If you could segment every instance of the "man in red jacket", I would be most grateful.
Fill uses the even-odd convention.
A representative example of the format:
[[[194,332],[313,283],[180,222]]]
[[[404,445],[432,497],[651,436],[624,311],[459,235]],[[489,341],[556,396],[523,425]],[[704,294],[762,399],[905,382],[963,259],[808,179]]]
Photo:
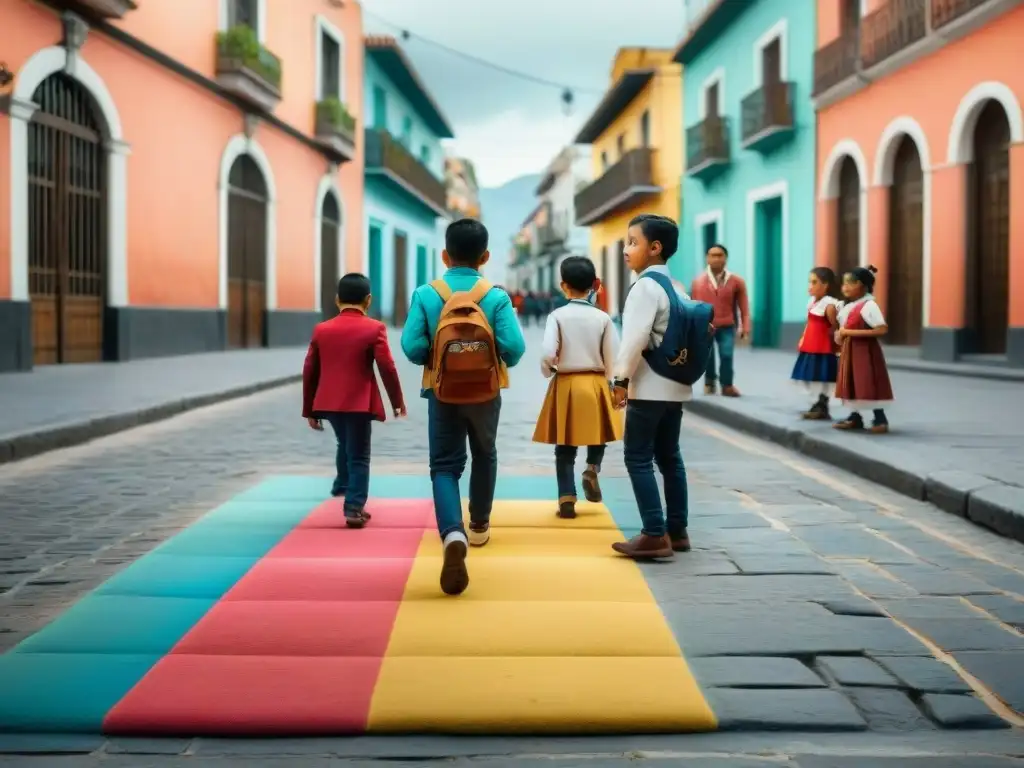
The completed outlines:
[[[739,397],[740,393],[734,385],[734,369],[733,360],[737,325],[740,339],[748,338],[751,328],[747,289],[744,280],[727,269],[728,252],[724,245],[715,244],[708,251],[706,256],[707,266],[705,271],[693,281],[690,293],[692,299],[712,304],[714,309],[715,342],[720,360],[722,395],[729,397]],[[715,394],[719,380],[714,351],[712,349],[705,377],[705,394]]]
[[[372,299],[368,277],[358,273],[350,273],[339,279],[336,302],[339,312],[335,318],[318,324],[315,328],[303,368],[303,414],[312,429],[322,432],[324,419],[330,424],[337,438],[336,476],[332,489],[332,496],[345,496],[344,515],[348,527],[362,528],[371,517],[364,509],[368,495],[372,420],[386,420],[384,405],[374,372],[375,361],[396,417],[405,417],[406,408],[397,369],[388,343],[386,325],[366,315]]]

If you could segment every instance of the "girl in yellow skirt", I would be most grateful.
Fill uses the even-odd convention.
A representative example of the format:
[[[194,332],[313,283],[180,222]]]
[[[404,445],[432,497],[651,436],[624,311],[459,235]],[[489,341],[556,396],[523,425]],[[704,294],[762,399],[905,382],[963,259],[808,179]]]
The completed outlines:
[[[551,379],[532,441],[554,445],[559,507],[558,517],[574,519],[576,502],[575,463],[579,447],[587,446],[586,469],[581,477],[586,499],[595,503],[602,499],[598,476],[607,443],[620,440],[623,434],[622,413],[613,407],[609,383],[618,345],[616,331],[608,315],[591,302],[600,287],[593,262],[584,257],[571,256],[561,263],[561,288],[569,303],[549,314],[545,329],[541,366],[544,376]]]

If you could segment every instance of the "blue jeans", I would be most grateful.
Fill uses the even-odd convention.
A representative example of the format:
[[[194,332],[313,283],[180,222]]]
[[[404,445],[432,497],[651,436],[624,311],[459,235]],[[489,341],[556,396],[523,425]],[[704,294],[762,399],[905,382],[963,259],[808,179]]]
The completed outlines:
[[[336,463],[336,477],[332,487],[332,496],[345,496],[345,507],[364,508],[368,497],[371,448],[371,432],[372,416],[367,413],[332,413],[322,416],[332,427],[337,440]]]
[[[467,462],[467,443],[472,461],[469,488],[469,510],[471,523],[488,524],[492,510],[497,474],[497,457],[496,440],[501,404],[500,395],[493,400],[482,404],[455,405],[438,402],[432,394],[428,394],[428,427],[429,463],[437,527],[442,538],[455,531],[465,532],[464,528],[459,483]]]
[[[720,382],[723,387],[732,386],[734,382],[734,353],[736,329],[731,325],[730,327],[715,328],[714,343],[709,359],[705,375],[705,383],[708,385],[716,383],[719,379],[716,364],[714,345],[717,345],[721,371]]]
[[[682,536],[688,524],[688,491],[686,473],[679,442],[682,416],[682,402],[630,400],[626,408],[624,443],[624,461],[631,483],[642,521],[642,533],[658,537],[668,534],[676,538]],[[654,472],[655,463],[663,477],[665,499],[664,513]]]
[[[575,472],[575,466],[578,450],[577,446],[557,445],[554,449],[557,484],[559,499],[566,497],[576,497]],[[605,453],[605,445],[587,446],[586,463],[595,466],[599,469]]]

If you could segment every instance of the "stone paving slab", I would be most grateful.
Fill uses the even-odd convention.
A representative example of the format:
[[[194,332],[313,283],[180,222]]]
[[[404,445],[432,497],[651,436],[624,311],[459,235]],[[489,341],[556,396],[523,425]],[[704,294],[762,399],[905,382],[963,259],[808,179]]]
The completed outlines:
[[[834,431],[829,422],[802,421],[798,415],[811,403],[809,397],[789,380],[795,356],[782,352],[742,348],[736,351],[737,384],[744,395],[738,399],[704,396],[698,391],[688,410],[835,465],[918,500],[928,500],[940,508],[1019,541],[1024,541],[1024,410],[1020,406],[1024,389],[1019,381],[971,379],[925,373],[920,370],[890,370],[896,403],[889,409],[890,433],[884,436]],[[841,404],[833,400],[833,419],[846,416]]]
[[[305,347],[244,350],[149,359],[121,363],[45,366],[26,372],[0,374],[0,464],[72,445],[173,416],[188,410],[243,396],[300,379]]]

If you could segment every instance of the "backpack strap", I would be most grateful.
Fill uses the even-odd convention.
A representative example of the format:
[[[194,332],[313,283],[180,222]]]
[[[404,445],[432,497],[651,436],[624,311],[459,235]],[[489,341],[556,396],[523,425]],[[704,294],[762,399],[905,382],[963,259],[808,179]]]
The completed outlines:
[[[431,282],[430,285],[439,295],[443,302],[447,302],[450,298],[452,294],[452,291],[450,287],[444,279],[440,278]]]
[[[478,305],[491,289],[493,286],[488,282],[480,277],[469,292],[469,297],[472,302]]]

